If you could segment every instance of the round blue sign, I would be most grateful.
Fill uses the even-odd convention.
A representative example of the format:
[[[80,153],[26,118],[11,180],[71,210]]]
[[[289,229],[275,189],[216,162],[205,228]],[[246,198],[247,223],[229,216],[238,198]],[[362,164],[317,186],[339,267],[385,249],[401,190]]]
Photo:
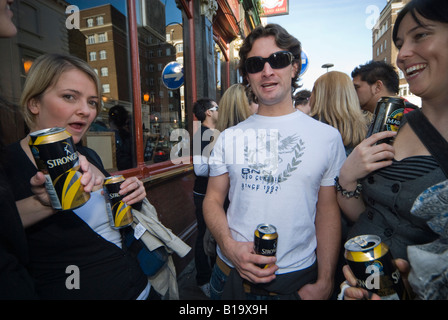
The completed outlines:
[[[309,66],[309,62],[307,54],[302,50],[301,55],[302,64],[301,67],[300,76],[302,76],[307,70]]]
[[[164,68],[162,72],[162,81],[163,83],[168,89],[173,90],[180,88],[184,83],[184,80],[183,65],[175,61],[168,63]]]

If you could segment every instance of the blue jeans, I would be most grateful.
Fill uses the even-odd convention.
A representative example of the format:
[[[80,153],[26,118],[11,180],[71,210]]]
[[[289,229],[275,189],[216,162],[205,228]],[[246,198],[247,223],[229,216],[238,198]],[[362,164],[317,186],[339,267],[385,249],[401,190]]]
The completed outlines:
[[[210,296],[211,300],[220,300],[224,289],[225,284],[227,280],[227,276],[224,273],[218,266],[215,262],[215,264],[213,268],[211,277],[210,282]]]

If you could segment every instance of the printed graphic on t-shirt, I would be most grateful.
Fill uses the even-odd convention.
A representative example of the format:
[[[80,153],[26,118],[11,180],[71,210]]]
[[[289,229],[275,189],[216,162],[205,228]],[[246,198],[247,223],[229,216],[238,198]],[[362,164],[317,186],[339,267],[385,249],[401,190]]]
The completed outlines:
[[[248,167],[243,167],[241,173],[243,181],[241,185],[241,190],[249,190],[271,194],[279,191],[282,183],[289,179],[292,175],[299,167],[305,148],[305,144],[301,138],[295,134],[284,138],[277,131],[271,132],[269,136],[262,133],[257,136],[257,144],[245,145],[244,152],[245,162]]]

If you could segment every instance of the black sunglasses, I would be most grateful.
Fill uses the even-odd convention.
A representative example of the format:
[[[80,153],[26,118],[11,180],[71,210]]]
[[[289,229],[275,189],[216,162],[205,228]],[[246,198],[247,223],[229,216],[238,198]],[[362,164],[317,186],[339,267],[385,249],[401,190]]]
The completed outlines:
[[[263,70],[266,62],[268,62],[273,69],[281,69],[286,67],[292,63],[294,57],[292,53],[287,51],[279,51],[272,54],[267,58],[259,57],[259,56],[247,58],[245,62],[245,68],[248,73],[257,73]]]

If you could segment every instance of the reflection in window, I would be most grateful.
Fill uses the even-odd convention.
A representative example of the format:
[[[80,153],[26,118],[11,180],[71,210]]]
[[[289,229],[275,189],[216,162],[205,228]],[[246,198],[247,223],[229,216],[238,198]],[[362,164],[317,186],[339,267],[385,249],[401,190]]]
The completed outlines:
[[[100,43],[108,41],[107,40],[107,35],[106,33],[102,33],[98,35],[98,40]]]
[[[101,70],[101,76],[104,76],[102,77],[108,76],[108,68],[106,67],[102,67]]]
[[[102,50],[98,53],[100,53],[100,59],[103,60],[107,59],[107,57],[106,50]]]
[[[177,128],[186,128],[186,121],[185,112],[182,113],[181,107],[184,97],[179,88],[173,89],[167,88],[162,81],[162,72],[167,64],[174,61],[182,62],[183,58],[181,50],[179,51],[178,46],[183,44],[183,31],[181,11],[177,6],[175,0],[168,0],[164,1],[138,1],[139,5],[138,10],[143,13],[138,21],[139,26],[138,30],[140,39],[149,39],[139,43],[140,50],[149,53],[144,57],[140,56],[140,64],[149,65],[148,69],[141,67],[142,73],[140,77],[150,79],[142,85],[142,93],[148,92],[147,99],[142,101],[142,116],[144,131],[144,161],[160,162],[168,159],[173,142],[170,141],[170,133]]]
[[[110,85],[108,84],[104,84],[102,85],[103,91],[103,93],[110,93]]]
[[[14,82],[3,81],[10,76],[0,78],[0,87],[11,93],[9,98],[13,103],[18,103],[26,73],[25,59],[33,60],[43,53],[58,52],[74,55],[88,62],[102,80],[102,90],[101,95],[103,107],[87,135],[93,135],[97,131],[115,132],[115,145],[119,144],[118,135],[110,125],[109,112],[114,106],[121,105],[127,112],[129,119],[126,123],[131,136],[131,145],[135,140],[133,133],[133,99],[140,99],[142,104],[143,146],[137,147],[145,149],[145,161],[154,162],[166,160],[171,146],[169,139],[172,130],[178,128],[186,128],[183,88],[169,89],[162,83],[162,71],[169,62],[176,61],[183,63],[183,24],[181,12],[174,0],[136,0],[140,53],[141,91],[143,97],[132,97],[129,49],[129,42],[126,0],[102,1],[69,0],[63,1],[50,1],[52,6],[45,5],[46,1],[31,1],[27,0],[13,3],[20,8],[20,20],[17,16],[18,35],[7,51],[12,53],[8,58],[0,60],[0,64],[7,64],[17,67],[7,69],[21,70],[21,77]],[[66,9],[70,4],[79,7],[79,28],[68,29],[65,24],[67,18]],[[106,161],[114,158],[111,154],[103,154],[94,147]],[[111,171],[118,168],[115,162],[112,168],[105,168]],[[135,165],[135,153],[133,159],[131,166]],[[137,146],[132,146],[133,153]]]

